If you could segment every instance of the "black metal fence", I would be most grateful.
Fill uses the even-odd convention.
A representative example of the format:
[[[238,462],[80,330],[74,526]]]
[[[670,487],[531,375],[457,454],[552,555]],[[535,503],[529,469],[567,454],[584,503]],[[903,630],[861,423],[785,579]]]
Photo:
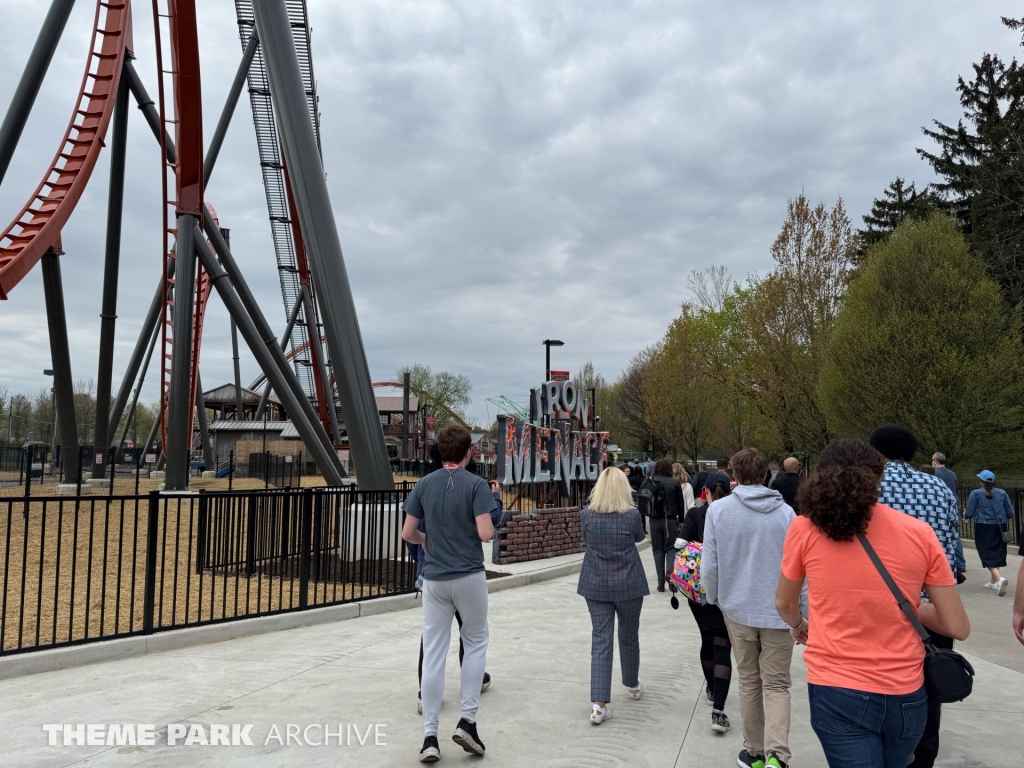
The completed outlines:
[[[0,617],[0,655],[274,614],[410,592],[414,589],[415,567],[401,538],[402,504],[410,489],[405,485],[394,491],[370,492],[351,487],[221,492],[173,495],[154,492],[146,496],[0,498],[0,540],[4,548]]]

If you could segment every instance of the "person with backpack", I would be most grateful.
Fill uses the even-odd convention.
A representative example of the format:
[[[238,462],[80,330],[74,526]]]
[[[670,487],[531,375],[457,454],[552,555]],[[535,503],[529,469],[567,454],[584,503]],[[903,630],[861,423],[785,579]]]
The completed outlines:
[[[763,486],[768,461],[758,449],[745,448],[733,456],[730,463],[736,485],[731,494],[710,504],[706,516],[700,576],[709,603],[719,606],[724,616],[735,656],[745,746],[738,756],[738,764],[747,768],[786,768],[790,758],[789,737],[791,710],[791,664],[794,641],[774,602],[785,537],[795,514],[778,492]]]
[[[706,597],[700,595],[701,585],[698,580],[694,585],[695,595],[702,603],[687,594],[687,602],[699,629],[701,640],[699,655],[701,667],[706,681],[706,698],[708,705],[712,707],[711,726],[713,731],[723,733],[730,729],[730,722],[724,711],[731,680],[731,643],[723,614],[719,607],[706,602]],[[699,559],[703,544],[708,505],[695,505],[687,512],[680,528],[676,546],[685,554],[694,554],[693,563],[699,580]],[[709,475],[705,482],[706,495],[711,503],[730,495],[730,480],[726,474],[715,473]]]
[[[891,591],[895,586],[926,628],[963,641],[971,629],[943,548],[929,524],[878,502],[877,489],[886,461],[874,448],[857,439],[833,440],[819,455],[817,469],[799,490],[801,516],[788,528],[775,604],[795,640],[807,646],[803,656],[807,671],[811,723],[831,768],[906,768],[926,728],[930,698],[924,683],[926,650],[919,633]],[[809,612],[801,611],[800,598],[805,579],[808,587]],[[883,569],[895,584],[886,585]],[[920,599],[923,588],[930,602]]]
[[[650,519],[651,547],[654,559],[659,592],[666,592],[667,575],[672,571],[675,561],[676,551],[673,546],[676,539],[679,518],[684,515],[686,511],[683,493],[680,483],[672,476],[672,463],[665,458],[656,463],[653,474],[643,480],[637,495],[637,503],[640,514]]]

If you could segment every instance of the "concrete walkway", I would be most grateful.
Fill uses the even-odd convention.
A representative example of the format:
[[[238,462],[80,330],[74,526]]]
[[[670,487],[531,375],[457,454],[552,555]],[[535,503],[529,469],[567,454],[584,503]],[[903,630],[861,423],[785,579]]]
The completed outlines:
[[[277,766],[292,765],[413,766],[422,740],[421,720],[416,713],[416,668],[421,616],[419,608],[0,681],[0,762],[6,766]],[[458,718],[457,639],[453,640],[441,727],[442,764],[501,766],[733,766],[743,740],[735,690],[726,706],[734,727],[724,737],[712,734],[697,654],[698,634],[686,605],[673,612],[665,595],[655,593],[646,601],[641,624],[643,701],[631,703],[621,689],[613,691],[613,718],[598,728],[588,723],[590,621],[582,599],[575,594],[576,576],[569,575],[491,595],[489,668],[494,684],[481,698],[480,733],[489,750],[484,762],[467,755],[449,740]],[[978,672],[974,694],[965,702],[945,708],[941,765],[950,768],[1004,768],[1018,763],[1024,711],[1024,651],[1010,631],[1011,595],[1001,598],[981,586],[984,577],[971,551],[969,581],[961,589],[974,623],[972,639],[962,645]],[[156,723],[156,746],[61,746],[48,746],[43,723],[89,724]],[[810,726],[803,665],[798,652],[793,664],[793,766],[825,766],[825,761]],[[253,724],[248,734],[255,746],[167,746],[166,727],[173,723],[202,724],[208,738],[211,724]],[[287,746],[266,738],[274,725],[285,740],[288,725],[329,724],[332,735],[342,723],[344,746]],[[320,741],[321,729],[306,730],[310,741]],[[1021,558],[1011,557],[1010,570],[1015,574]]]

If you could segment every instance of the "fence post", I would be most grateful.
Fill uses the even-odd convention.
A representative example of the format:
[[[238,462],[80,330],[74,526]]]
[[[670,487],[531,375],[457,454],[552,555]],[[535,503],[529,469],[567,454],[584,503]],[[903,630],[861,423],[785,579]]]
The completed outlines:
[[[34,446],[26,446],[23,450],[26,456],[27,468],[25,476],[25,496],[31,496],[31,483],[32,465],[34,457]]]
[[[198,575],[202,572],[206,563],[206,553],[208,541],[208,499],[205,489],[199,489],[198,526],[196,545],[196,554],[195,571]]]
[[[303,500],[301,518],[300,540],[299,585],[299,606],[301,610],[308,606],[308,593],[310,573],[311,547],[311,533],[313,509],[313,489],[307,489],[302,492]]]
[[[144,590],[143,634],[152,634],[155,628],[155,605],[158,537],[159,503],[159,492],[154,490],[149,493],[149,502],[146,553],[146,564]]]
[[[246,531],[246,574],[251,576],[255,569],[256,549],[257,494],[255,493],[250,493],[248,501]]]
[[[269,488],[269,464],[270,452],[268,451],[264,453],[263,459],[264,471],[265,488]]]

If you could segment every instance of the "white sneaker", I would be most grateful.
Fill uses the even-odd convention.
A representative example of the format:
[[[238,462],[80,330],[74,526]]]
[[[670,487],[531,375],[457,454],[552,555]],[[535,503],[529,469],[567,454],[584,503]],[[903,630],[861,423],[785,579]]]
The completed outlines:
[[[417,710],[418,714],[422,715],[423,711],[423,706],[421,698],[420,700],[419,698],[417,706]]]
[[[594,703],[590,719],[591,723],[597,726],[612,716],[610,709],[607,705],[602,708],[595,704]]]
[[[629,695],[632,700],[640,700],[642,696],[643,690],[643,682],[638,680],[638,684],[636,688],[628,688]]]
[[[984,584],[984,588],[991,589],[995,589],[996,587],[996,583],[989,582]]]
[[[994,585],[993,584],[993,589],[996,589],[999,596],[1001,597],[1006,595],[1008,585],[1008,581],[1005,577],[1001,577],[999,581]]]

